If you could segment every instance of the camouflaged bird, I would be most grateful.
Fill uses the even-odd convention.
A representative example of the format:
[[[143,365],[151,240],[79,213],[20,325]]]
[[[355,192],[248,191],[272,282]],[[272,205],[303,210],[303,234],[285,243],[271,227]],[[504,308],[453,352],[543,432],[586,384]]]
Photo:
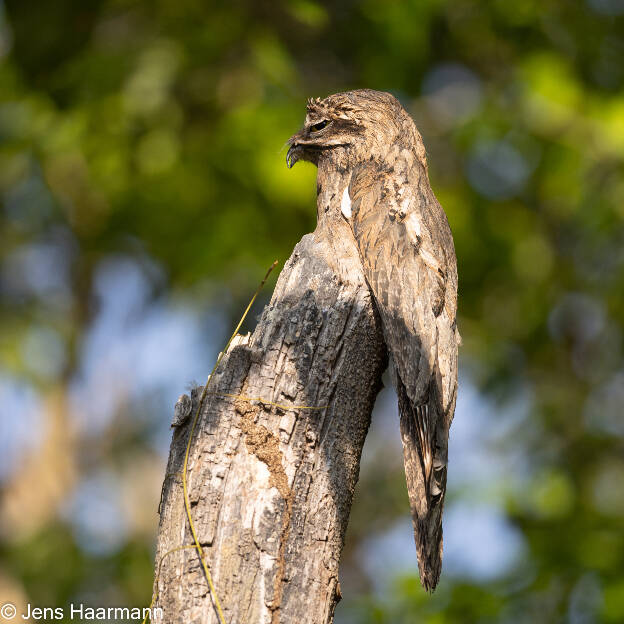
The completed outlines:
[[[424,144],[413,121],[393,95],[371,90],[357,90],[308,101],[304,128],[289,140],[287,163],[290,168],[299,160],[310,161],[318,166],[317,185],[319,211],[339,210],[354,236],[364,273],[380,315],[391,364],[392,377],[398,396],[406,478],[414,529],[421,583],[430,592],[436,587],[441,572],[442,552],[442,514],[446,487],[448,435],[455,408],[457,388],[457,349],[460,339],[456,326],[457,272],[453,240],[446,216],[430,188]]]

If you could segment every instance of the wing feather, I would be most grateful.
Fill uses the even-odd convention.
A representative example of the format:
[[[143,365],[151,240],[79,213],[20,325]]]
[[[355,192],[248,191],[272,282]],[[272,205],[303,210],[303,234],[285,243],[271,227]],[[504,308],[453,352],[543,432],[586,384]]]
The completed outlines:
[[[458,335],[456,330],[457,272],[452,237],[445,214],[430,188],[426,170],[415,154],[402,150],[389,157],[390,166],[368,162],[354,171],[349,188],[351,200],[351,223],[367,279],[378,307],[394,371],[394,384],[398,393],[405,467],[422,583],[428,589],[433,589],[439,578],[442,554],[442,514],[446,480],[448,433],[454,410],[457,384],[457,353]]]

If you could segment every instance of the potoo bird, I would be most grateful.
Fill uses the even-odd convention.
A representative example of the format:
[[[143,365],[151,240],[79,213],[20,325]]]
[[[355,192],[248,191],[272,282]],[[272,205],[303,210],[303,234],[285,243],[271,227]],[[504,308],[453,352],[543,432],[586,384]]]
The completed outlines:
[[[445,214],[430,188],[424,144],[414,122],[398,101],[391,94],[370,90],[357,90],[308,101],[305,123],[301,131],[290,138],[286,164],[291,168],[299,159],[317,164],[317,190],[320,210],[329,210],[332,203],[339,203],[342,217],[350,226],[364,273],[380,316],[385,340],[389,355],[392,378],[398,397],[405,470],[421,581],[426,590],[432,591],[438,583],[442,560],[442,514],[446,487],[449,431],[455,408],[457,388],[457,349],[460,338],[456,327],[457,281],[456,259],[451,231]]]

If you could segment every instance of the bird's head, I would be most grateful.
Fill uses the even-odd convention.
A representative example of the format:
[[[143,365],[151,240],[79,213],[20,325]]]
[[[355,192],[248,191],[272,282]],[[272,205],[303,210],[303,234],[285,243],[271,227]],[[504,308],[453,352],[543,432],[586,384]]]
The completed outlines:
[[[299,160],[305,160],[318,165],[325,158],[340,155],[338,159],[343,166],[352,166],[371,157],[382,157],[397,140],[405,139],[406,144],[415,144],[421,139],[412,120],[395,97],[388,93],[365,89],[331,95],[324,99],[308,99],[306,119],[303,128],[288,140],[287,164],[290,169]]]

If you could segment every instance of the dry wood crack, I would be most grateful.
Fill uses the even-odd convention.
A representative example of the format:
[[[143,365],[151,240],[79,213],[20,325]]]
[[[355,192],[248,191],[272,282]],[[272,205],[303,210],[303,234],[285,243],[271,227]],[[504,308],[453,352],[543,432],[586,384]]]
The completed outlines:
[[[289,536],[292,511],[293,496],[283,464],[283,457],[279,447],[279,440],[265,427],[254,422],[254,418],[260,409],[251,407],[243,401],[237,401],[235,405],[237,411],[241,416],[241,427],[246,436],[245,440],[248,450],[267,466],[270,474],[269,485],[277,489],[285,503],[279,542],[278,565],[274,583],[274,600],[270,607],[272,614],[271,623],[276,624],[279,620],[279,616],[285,568],[284,552]]]

